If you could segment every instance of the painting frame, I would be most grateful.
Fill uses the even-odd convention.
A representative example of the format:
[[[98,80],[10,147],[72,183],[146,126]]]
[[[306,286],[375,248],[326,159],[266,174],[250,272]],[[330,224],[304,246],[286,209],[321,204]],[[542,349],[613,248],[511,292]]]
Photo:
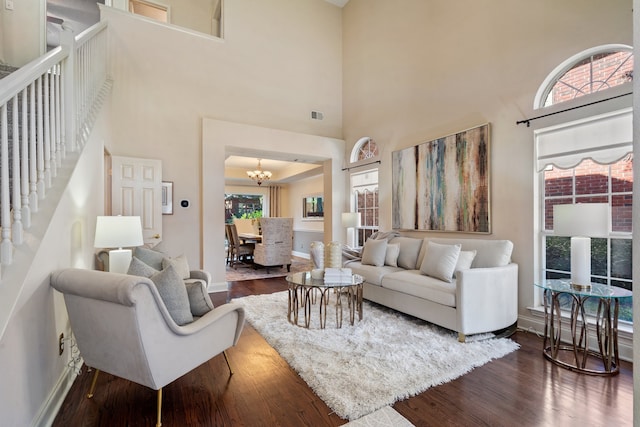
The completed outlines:
[[[161,197],[162,215],[173,215],[173,181],[162,181],[161,186]]]
[[[490,124],[486,123],[463,131],[392,152],[392,229],[399,230],[449,232],[491,234],[490,197]]]

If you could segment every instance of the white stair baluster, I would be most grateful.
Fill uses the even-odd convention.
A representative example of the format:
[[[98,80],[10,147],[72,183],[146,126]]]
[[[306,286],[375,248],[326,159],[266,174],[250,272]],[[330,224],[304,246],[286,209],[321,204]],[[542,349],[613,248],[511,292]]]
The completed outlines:
[[[31,216],[29,194],[29,150],[28,127],[28,121],[29,117],[28,112],[28,107],[27,88],[23,88],[21,99],[22,103],[21,116],[22,129],[21,136],[21,140],[20,159],[21,163],[20,167],[21,177],[21,193],[22,215],[22,224],[24,229],[29,229],[31,224]]]
[[[0,220],[2,227],[1,231],[0,254],[0,263],[3,265],[8,265],[12,263],[13,247],[10,237],[11,231],[10,223],[9,172],[9,162],[8,158],[9,154],[8,145],[8,130],[7,109],[6,104],[0,107],[0,125],[1,129],[0,138]]]
[[[11,238],[14,245],[20,245],[23,241],[23,234],[21,200],[21,196],[20,191],[21,187],[20,180],[20,140],[19,113],[18,95],[15,95],[12,100],[12,138],[11,145],[12,149],[11,162],[11,174],[12,176],[10,189],[11,191],[11,208],[13,215],[12,233]]]

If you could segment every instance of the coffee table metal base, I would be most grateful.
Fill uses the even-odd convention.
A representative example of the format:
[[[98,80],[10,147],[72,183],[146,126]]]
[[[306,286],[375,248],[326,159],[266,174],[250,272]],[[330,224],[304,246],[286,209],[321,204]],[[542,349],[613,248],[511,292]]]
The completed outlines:
[[[358,320],[362,320],[363,312],[363,284],[359,283],[355,284],[347,283],[343,285],[334,285],[330,287],[320,285],[298,284],[293,282],[289,282],[288,293],[289,298],[288,305],[288,319],[290,323],[300,326],[299,321],[299,312],[302,307],[304,316],[304,327],[309,328],[311,321],[314,306],[318,306],[320,329],[326,328],[327,307],[331,302],[331,297],[335,296],[334,307],[335,305],[336,327],[341,329],[343,320],[343,310],[346,302],[350,325],[354,325],[357,313]]]

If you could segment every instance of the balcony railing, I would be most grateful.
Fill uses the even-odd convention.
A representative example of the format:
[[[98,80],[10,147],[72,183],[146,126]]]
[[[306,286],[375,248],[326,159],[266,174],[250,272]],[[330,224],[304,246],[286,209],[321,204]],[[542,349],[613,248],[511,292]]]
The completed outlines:
[[[95,119],[96,108],[110,87],[107,77],[107,44],[106,23],[102,21],[75,37],[70,30],[63,30],[61,36],[61,46],[20,68],[0,81],[0,262],[3,267],[12,264],[15,247],[23,244],[25,231],[30,228],[37,217],[39,203],[45,199],[49,190],[56,185],[57,173],[68,153],[81,150],[86,141]]]

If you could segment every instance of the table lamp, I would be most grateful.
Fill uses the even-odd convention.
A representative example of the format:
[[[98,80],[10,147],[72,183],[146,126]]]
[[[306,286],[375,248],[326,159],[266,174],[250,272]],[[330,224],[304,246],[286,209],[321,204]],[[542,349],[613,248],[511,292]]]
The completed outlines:
[[[109,271],[112,272],[126,274],[128,270],[132,257],[132,253],[131,249],[122,249],[143,245],[143,238],[141,220],[139,216],[97,216],[96,231],[94,243],[94,247],[99,248],[117,248],[109,251]]]
[[[356,212],[344,212],[346,213],[342,213],[342,226],[346,228],[352,228],[359,227],[360,225],[360,213]]]
[[[609,205],[605,203],[583,203],[579,204],[555,205],[553,213],[554,229],[554,235],[571,237],[571,285],[574,289],[587,291],[591,289],[591,237],[607,237],[610,229],[610,222]]]

